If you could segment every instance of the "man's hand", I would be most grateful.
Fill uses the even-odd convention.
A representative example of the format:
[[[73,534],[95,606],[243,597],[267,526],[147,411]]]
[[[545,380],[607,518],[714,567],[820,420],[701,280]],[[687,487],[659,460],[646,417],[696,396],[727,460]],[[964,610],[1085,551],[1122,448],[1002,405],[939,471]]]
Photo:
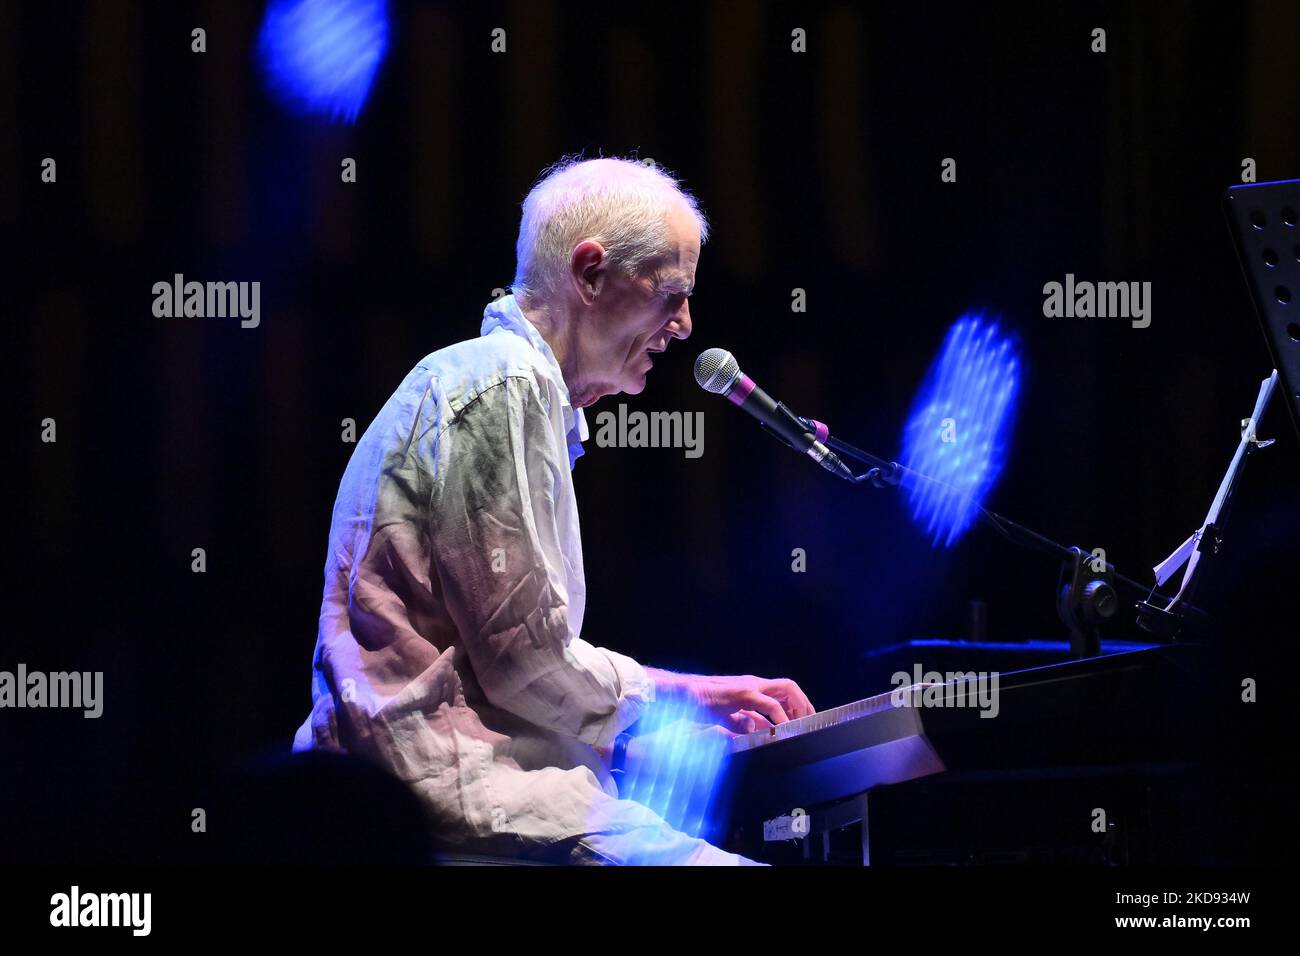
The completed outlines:
[[[664,691],[666,696],[679,696],[719,724],[737,733],[749,732],[815,713],[815,709],[795,682],[787,678],[772,679],[753,676],[709,676],[678,674],[647,668],[656,683],[657,692]]]
[[[742,676],[691,676],[689,688],[698,707],[714,716],[719,722],[737,732],[746,732],[781,723],[815,713],[815,709],[796,683],[788,678],[771,679],[746,675]]]
[[[734,736],[774,727],[773,723],[761,714],[751,710],[741,710],[727,716],[723,724]]]

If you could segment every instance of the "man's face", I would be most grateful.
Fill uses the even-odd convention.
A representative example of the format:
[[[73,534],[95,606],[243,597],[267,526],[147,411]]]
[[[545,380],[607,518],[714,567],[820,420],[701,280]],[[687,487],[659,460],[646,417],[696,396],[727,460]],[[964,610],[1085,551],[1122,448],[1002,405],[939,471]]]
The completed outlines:
[[[589,387],[573,399],[579,407],[592,404],[599,397],[620,392],[639,394],[645,387],[647,374],[653,365],[653,355],[663,351],[673,338],[686,339],[692,330],[688,299],[694,287],[696,267],[700,253],[699,227],[689,209],[683,203],[668,215],[669,252],[650,264],[642,275],[630,279],[614,268],[609,270],[589,312],[590,321],[584,322],[583,373]]]

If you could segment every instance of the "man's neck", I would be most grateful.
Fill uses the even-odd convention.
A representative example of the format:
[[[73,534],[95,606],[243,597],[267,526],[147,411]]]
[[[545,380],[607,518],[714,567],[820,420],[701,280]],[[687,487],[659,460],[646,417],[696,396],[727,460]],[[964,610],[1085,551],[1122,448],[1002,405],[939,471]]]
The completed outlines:
[[[582,373],[576,333],[576,323],[564,309],[553,304],[532,299],[517,299],[520,310],[546,341],[559,365],[573,405],[580,408],[595,401],[596,396],[589,395],[590,389]]]

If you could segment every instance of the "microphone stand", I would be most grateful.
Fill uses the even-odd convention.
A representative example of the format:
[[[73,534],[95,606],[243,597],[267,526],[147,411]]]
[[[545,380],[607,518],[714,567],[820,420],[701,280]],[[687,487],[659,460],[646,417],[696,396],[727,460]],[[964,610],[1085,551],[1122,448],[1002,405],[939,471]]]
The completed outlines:
[[[1204,633],[1210,619],[1204,611],[1186,602],[1179,602],[1183,612],[1153,629],[1142,611],[1143,605],[1151,606],[1152,598],[1170,599],[1119,573],[1113,564],[1081,548],[1065,546],[976,503],[978,516],[1006,540],[1057,558],[1061,563],[1061,574],[1057,590],[1057,613],[1071,634],[1071,651],[1077,659],[1100,655],[1101,628],[1118,612],[1119,600],[1116,585],[1121,584],[1134,593],[1145,596],[1144,601],[1133,606],[1138,612],[1138,625],[1158,636],[1172,641],[1187,625],[1193,632]],[[969,499],[970,495],[944,482],[890,460],[876,456],[827,434],[823,442],[838,454],[870,466],[868,470],[850,479],[855,485],[869,484],[877,488],[898,487],[904,479],[932,482],[946,491]],[[799,421],[812,432],[819,432],[819,423],[799,416]]]

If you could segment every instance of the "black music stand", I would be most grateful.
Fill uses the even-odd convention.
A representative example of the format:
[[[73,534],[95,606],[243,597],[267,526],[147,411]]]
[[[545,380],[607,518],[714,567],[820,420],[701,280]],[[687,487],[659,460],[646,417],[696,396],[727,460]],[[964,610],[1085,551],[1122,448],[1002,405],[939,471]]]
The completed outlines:
[[[1283,389],[1293,425],[1300,437],[1300,217],[1300,179],[1230,187],[1224,194],[1224,209],[1241,265]]]
[[[1241,439],[1203,522],[1169,557],[1153,568],[1157,587],[1163,586],[1181,567],[1186,566],[1177,592],[1162,608],[1149,598],[1138,606],[1140,626],[1155,634],[1172,637],[1182,628],[1182,609],[1193,594],[1204,572],[1204,563],[1219,553],[1222,543],[1222,532],[1230,507],[1233,494],[1250,453],[1273,444],[1273,439],[1262,440],[1257,437],[1257,427],[1267,408],[1278,380],[1278,371],[1274,370],[1271,375],[1262,382],[1250,417],[1241,420]]]

